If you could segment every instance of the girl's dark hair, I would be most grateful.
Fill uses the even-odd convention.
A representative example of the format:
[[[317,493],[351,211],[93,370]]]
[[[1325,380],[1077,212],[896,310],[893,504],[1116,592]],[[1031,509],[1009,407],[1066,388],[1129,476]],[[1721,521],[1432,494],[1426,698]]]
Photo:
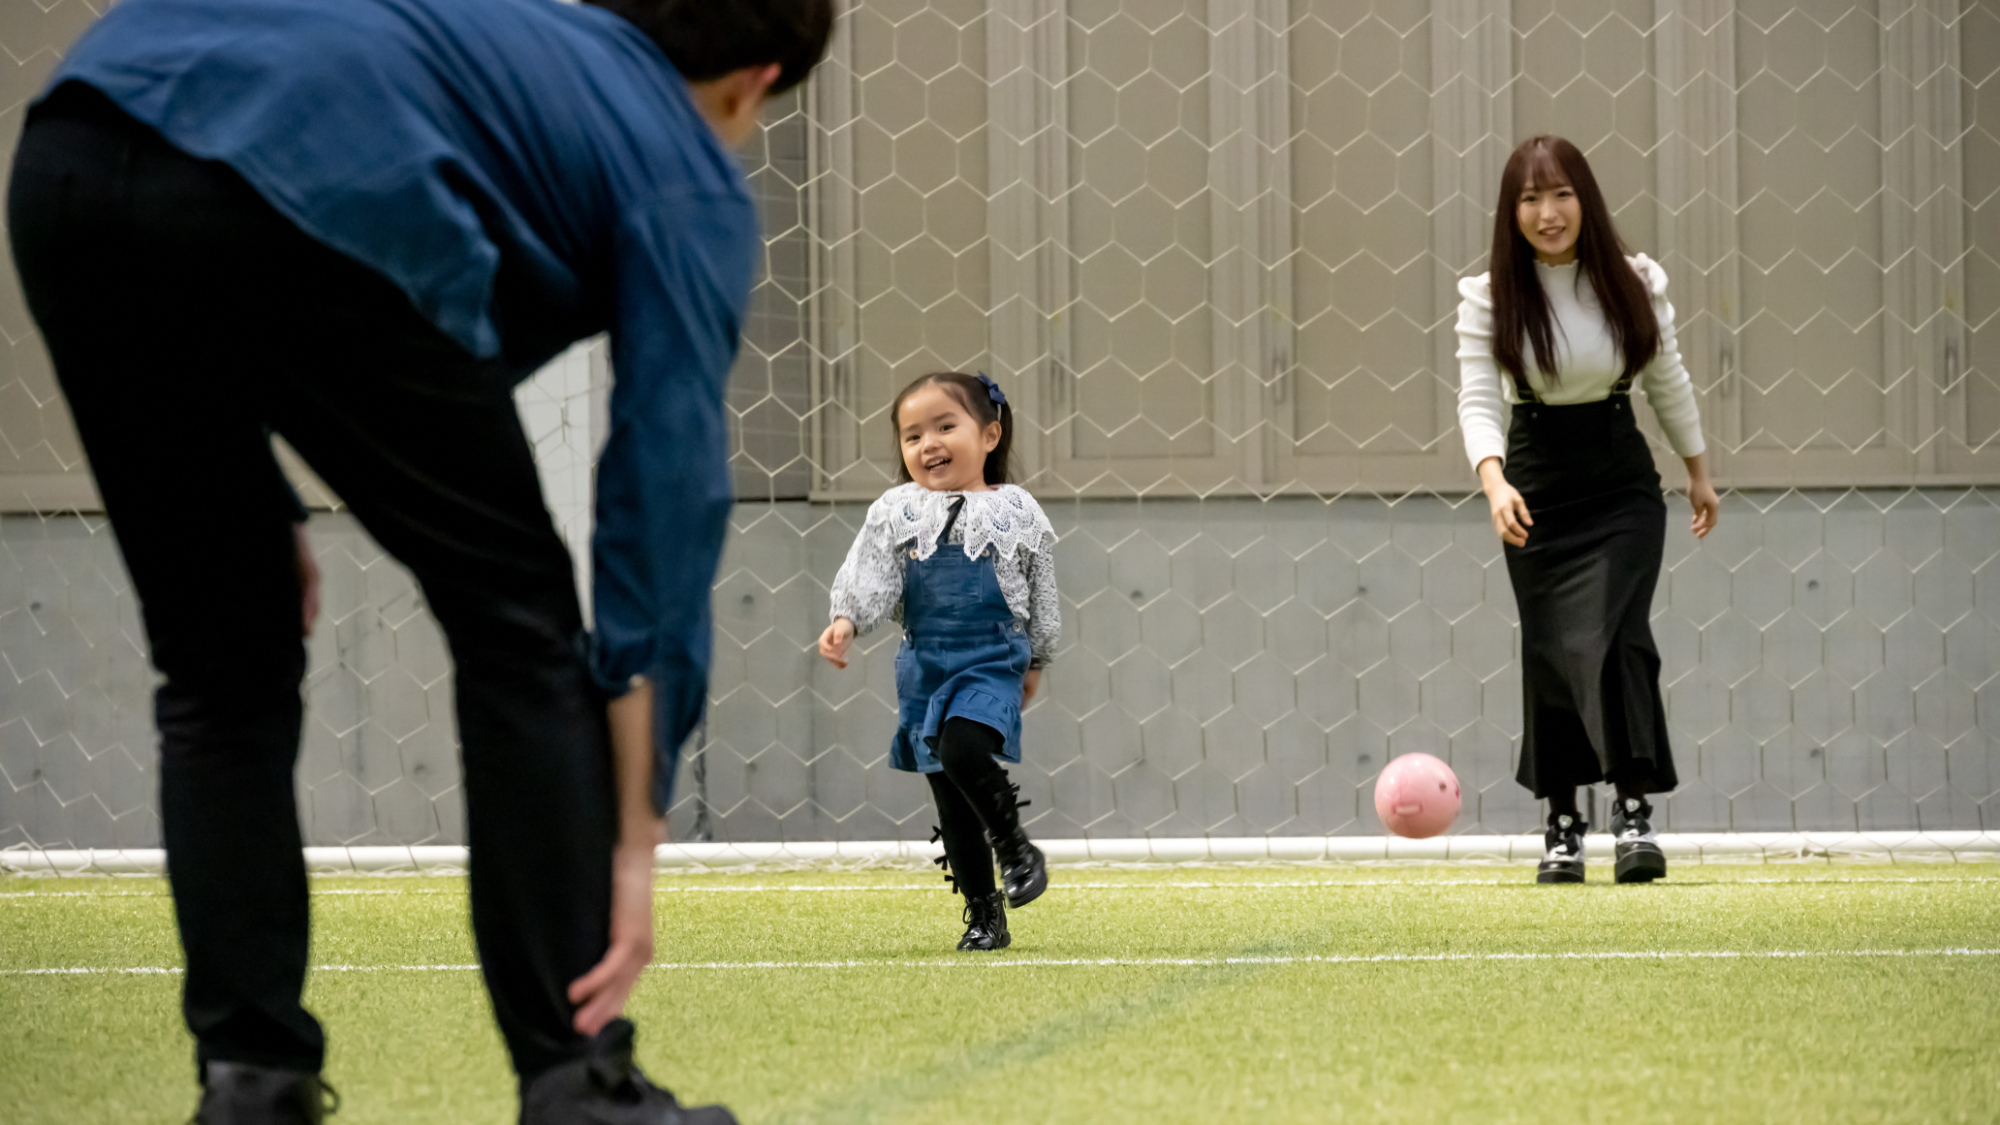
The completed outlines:
[[[1597,298],[1613,341],[1623,358],[1622,378],[1632,379],[1656,355],[1660,345],[1660,329],[1646,284],[1631,266],[1588,162],[1575,145],[1559,137],[1540,135],[1523,142],[1510,156],[1501,178],[1490,259],[1495,361],[1520,384],[1526,385],[1523,338],[1533,347],[1537,367],[1552,384],[1557,378],[1553,319],[1548,299],[1537,275],[1535,250],[1518,228],[1517,210],[1521,194],[1530,186],[1546,189],[1567,183],[1577,195],[1581,219],[1575,257]]]
[[[933,385],[942,388],[964,407],[981,429],[997,420],[1001,427],[1001,435],[994,449],[987,454],[983,468],[983,482],[990,486],[1010,483],[1010,464],[1013,418],[1011,406],[1004,401],[995,403],[988,385],[976,376],[958,372],[942,372],[924,375],[903,388],[893,400],[889,416],[896,453],[898,482],[907,483],[913,479],[901,454],[900,410],[905,400],[920,388]]]
[[[688,82],[702,82],[745,68],[778,64],[781,72],[769,91],[773,97],[801,84],[825,53],[834,22],[834,0],[584,0],[624,18],[650,37]]]

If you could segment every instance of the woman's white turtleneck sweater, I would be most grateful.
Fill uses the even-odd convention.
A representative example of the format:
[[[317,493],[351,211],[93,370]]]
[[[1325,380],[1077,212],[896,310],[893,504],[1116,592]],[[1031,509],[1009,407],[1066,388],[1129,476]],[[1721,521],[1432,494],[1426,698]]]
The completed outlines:
[[[1554,317],[1559,379],[1553,387],[1534,363],[1533,347],[1524,345],[1530,385],[1542,402],[1554,406],[1600,401],[1608,397],[1623,367],[1594,292],[1575,264],[1550,266],[1537,262],[1536,269]],[[1502,374],[1494,358],[1490,274],[1461,279],[1458,327],[1461,373],[1458,412],[1467,455],[1475,469],[1487,457],[1505,458],[1506,442],[1502,427],[1502,401],[1517,401],[1511,378]],[[1677,347],[1673,308],[1666,298],[1667,278],[1662,268],[1643,254],[1627,259],[1648,287],[1660,331],[1660,348],[1637,378],[1675,453],[1686,459],[1705,451],[1695,393]]]

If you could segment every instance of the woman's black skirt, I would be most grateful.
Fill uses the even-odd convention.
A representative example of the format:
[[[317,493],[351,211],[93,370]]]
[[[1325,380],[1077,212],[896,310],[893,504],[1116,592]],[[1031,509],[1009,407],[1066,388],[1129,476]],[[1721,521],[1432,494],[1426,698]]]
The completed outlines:
[[[1505,556],[1521,619],[1525,732],[1517,779],[1539,798],[1605,779],[1660,793],[1677,787],[1659,684],[1660,660],[1648,622],[1662,560],[1666,512],[1658,474],[1625,394],[1599,402],[1567,406],[1517,405],[1510,428],[1505,476],[1523,495],[1533,521],[1525,547],[1505,546]]]

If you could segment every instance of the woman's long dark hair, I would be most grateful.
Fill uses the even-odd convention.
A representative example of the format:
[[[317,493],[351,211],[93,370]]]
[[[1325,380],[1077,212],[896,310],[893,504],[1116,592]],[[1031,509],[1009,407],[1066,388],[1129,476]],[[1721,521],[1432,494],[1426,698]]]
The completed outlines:
[[[983,467],[983,483],[993,486],[1010,483],[1010,465],[1013,413],[1003,394],[999,403],[992,401],[998,385],[992,390],[976,376],[958,372],[940,372],[919,377],[900,391],[893,401],[889,414],[897,457],[897,480],[906,483],[913,480],[901,453],[900,409],[907,398],[921,387],[934,385],[942,388],[963,406],[980,430],[995,421],[1001,425],[1000,440],[987,455]]]
[[[1521,194],[1530,186],[1546,190],[1567,183],[1577,195],[1581,219],[1575,257],[1597,298],[1613,342],[1623,357],[1622,379],[1634,378],[1660,349],[1660,329],[1646,284],[1631,266],[1587,160],[1570,141],[1543,134],[1523,142],[1510,156],[1501,178],[1490,259],[1494,357],[1499,367],[1525,386],[1524,340],[1532,347],[1537,367],[1551,384],[1557,381],[1553,315],[1536,271],[1535,250],[1518,228],[1517,210]]]

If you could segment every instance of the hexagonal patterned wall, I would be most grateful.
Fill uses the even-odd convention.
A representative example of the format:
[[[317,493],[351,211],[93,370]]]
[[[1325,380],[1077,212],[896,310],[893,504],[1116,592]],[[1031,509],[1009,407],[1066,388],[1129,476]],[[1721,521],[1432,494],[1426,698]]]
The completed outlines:
[[[2000,742],[2000,10],[1966,0],[865,0],[847,5],[830,59],[801,94],[778,104],[745,160],[764,210],[768,254],[734,384],[737,525],[715,592],[718,629],[710,721],[681,777],[675,834],[728,840],[924,838],[931,822],[922,783],[886,769],[895,631],[877,630],[846,672],[812,656],[834,569],[895,465],[884,411],[897,386],[928,369],[989,370],[1018,404],[1020,474],[1055,520],[1065,621],[1061,653],[1027,722],[1024,787],[1044,836],[1374,833],[1371,779],[1391,755],[1421,749],[1450,759],[1469,791],[1458,831],[1525,832],[1538,816],[1511,776],[1520,720],[1514,601],[1456,432],[1455,279],[1483,271],[1501,162],[1521,137],[1555,131],[1587,151],[1628,244],[1663,262],[1725,505],[1722,527],[1702,545],[1675,529],[1653,611],[1683,787],[1664,803],[1664,826],[1682,830],[1996,828]],[[0,847],[155,843],[148,671],[136,612],[33,329],[11,287],[1,294],[0,588]],[[337,510],[311,526],[328,579],[327,621],[315,640],[298,792],[311,839],[327,844],[461,840],[448,660],[418,590]],[[556,520],[581,553],[589,531],[589,461],[608,378],[600,349],[581,347],[521,390]],[[61,0],[0,9],[0,140],[17,133],[25,102],[96,8]],[[1652,430],[1670,484],[1684,474]]]

